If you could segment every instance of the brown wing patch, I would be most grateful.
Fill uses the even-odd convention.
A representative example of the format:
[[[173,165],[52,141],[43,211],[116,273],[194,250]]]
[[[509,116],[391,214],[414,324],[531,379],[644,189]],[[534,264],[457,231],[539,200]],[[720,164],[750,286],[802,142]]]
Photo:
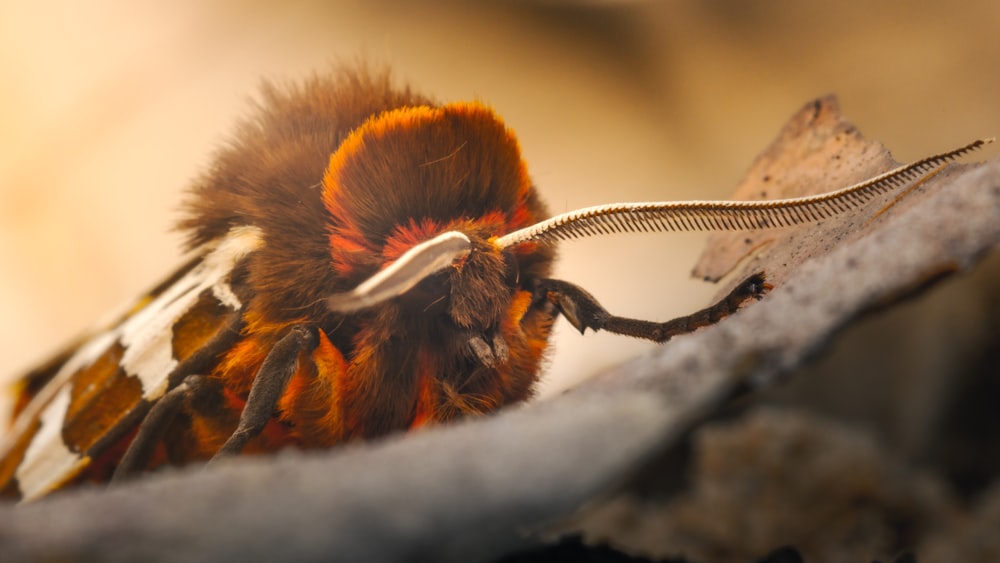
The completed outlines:
[[[120,366],[125,349],[117,341],[90,366],[76,373],[72,379],[71,398],[64,421],[62,437],[70,451],[86,452],[123,418],[139,405],[142,400],[142,384],[138,378],[128,376]]]
[[[220,329],[228,323],[232,310],[221,303],[213,294],[211,290],[206,290],[201,293],[196,303],[173,325],[172,354],[177,361],[183,361],[202,348],[217,335]]]
[[[43,363],[22,376],[16,381],[14,389],[16,400],[11,417],[13,422],[34,397],[55,375],[70,358],[79,351],[80,347],[95,337],[96,333],[90,333],[73,341]],[[150,290],[130,307],[123,315],[115,319],[105,330],[119,325],[141,309],[175,283],[202,260],[200,256],[191,259],[171,275]]]
[[[105,395],[100,411],[92,414],[99,416],[102,411],[109,415],[100,420],[67,420],[67,428],[71,423],[83,433],[92,432],[97,433],[87,440],[81,435],[78,441],[89,455],[98,456],[105,460],[117,461],[117,456],[107,453],[115,450],[124,451],[132,437],[131,432],[141,421],[150,403],[142,400],[143,391],[140,379],[126,375],[120,368],[113,372],[125,351],[117,344],[105,356],[110,362],[103,367],[105,376],[117,380],[93,391]],[[211,289],[205,289],[199,296],[197,300],[172,326],[171,352],[181,376],[196,374],[199,369],[188,362],[200,352],[216,346],[220,331],[226,330],[231,323],[233,311],[218,300]],[[75,377],[76,385],[83,385],[83,373]],[[99,472],[88,471],[90,478],[100,479]],[[94,379],[101,379],[101,375],[94,373]],[[104,464],[113,470],[113,463]],[[173,376],[170,381],[182,379]],[[98,360],[91,369],[97,368]]]

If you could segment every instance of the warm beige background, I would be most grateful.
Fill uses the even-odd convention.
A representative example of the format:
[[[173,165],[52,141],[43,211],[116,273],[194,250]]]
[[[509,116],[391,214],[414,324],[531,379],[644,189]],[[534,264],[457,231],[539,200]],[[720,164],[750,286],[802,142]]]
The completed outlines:
[[[884,141],[900,160],[912,160],[985,135],[1000,134],[1000,9],[992,2],[695,2],[344,2],[180,2],[46,1],[0,8],[0,379],[8,379],[171,270],[178,260],[179,235],[169,232],[185,184],[207,163],[211,150],[224,138],[262,76],[293,79],[338,57],[365,56],[393,64],[399,77],[444,100],[479,98],[492,103],[519,135],[534,177],[554,212],[615,200],[723,198],[789,115],[815,95],[839,93],[845,113],[869,136]],[[705,305],[714,288],[687,278],[702,238],[696,235],[624,236],[565,245],[558,275],[586,286],[614,312],[649,318],[668,318]],[[649,345],[606,335],[578,336],[562,323],[546,386],[549,392]]]

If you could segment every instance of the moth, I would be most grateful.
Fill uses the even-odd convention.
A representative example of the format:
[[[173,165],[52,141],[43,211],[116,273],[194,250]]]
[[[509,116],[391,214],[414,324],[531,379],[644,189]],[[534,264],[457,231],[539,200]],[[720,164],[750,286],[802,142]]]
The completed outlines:
[[[80,483],[117,481],[166,465],[182,465],[230,455],[270,452],[286,447],[325,448],[489,412],[531,397],[554,321],[561,315],[579,331],[599,330],[661,342],[723,319],[770,289],[763,274],[751,276],[719,302],[683,318],[658,322],[614,316],[580,286],[550,277],[557,242],[627,231],[750,230],[806,223],[862,206],[877,195],[916,180],[946,162],[982,145],[982,141],[905,166],[855,186],[820,196],[768,201],[703,201],[609,204],[550,216],[528,173],[515,136],[491,108],[476,102],[439,104],[411,90],[394,86],[387,73],[344,67],[296,86],[264,86],[261,103],[191,189],[180,226],[186,233],[191,259],[119,317],[22,378],[12,424],[0,444],[0,493],[27,501]]]

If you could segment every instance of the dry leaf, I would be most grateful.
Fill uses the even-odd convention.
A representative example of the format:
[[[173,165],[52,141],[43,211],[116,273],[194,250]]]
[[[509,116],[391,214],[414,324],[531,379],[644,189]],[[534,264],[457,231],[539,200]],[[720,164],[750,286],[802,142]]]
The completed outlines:
[[[842,117],[836,97],[828,96],[807,104],[795,114],[768,148],[758,157],[732,196],[738,200],[755,200],[788,198],[829,192],[864,181],[899,166],[881,143],[865,139],[855,126]],[[816,223],[784,228],[746,232],[719,233],[711,236],[704,252],[693,270],[693,276],[716,282],[733,271],[737,272],[729,286],[757,271],[765,271],[772,284],[779,285],[791,271],[804,261],[827,252],[841,242],[859,238],[875,229],[880,221],[888,220],[894,212],[890,210],[903,194],[909,206],[917,195],[904,188],[880,198],[864,208]],[[924,189],[919,181],[916,192]]]

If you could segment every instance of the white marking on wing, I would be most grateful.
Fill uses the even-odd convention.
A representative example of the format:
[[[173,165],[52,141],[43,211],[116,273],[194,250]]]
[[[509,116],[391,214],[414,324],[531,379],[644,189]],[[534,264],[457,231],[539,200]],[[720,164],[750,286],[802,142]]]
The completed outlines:
[[[62,422],[66,411],[70,403],[70,386],[65,386],[56,395],[43,411],[40,417],[41,427],[26,451],[24,459],[17,469],[16,476],[24,500],[30,500],[44,494],[57,484],[51,476],[67,475],[82,459],[80,455],[69,450],[61,439]]]
[[[6,457],[18,440],[35,420],[49,411],[46,406],[51,405],[58,393],[65,389],[69,398],[67,383],[76,372],[89,366],[101,356],[117,339],[117,334],[113,331],[108,331],[97,335],[89,341],[82,345],[77,351],[60,369],[50,382],[38,392],[19,415],[3,438],[0,442],[0,458]],[[32,441],[32,445],[38,441],[39,436],[37,434]],[[58,426],[62,429],[62,419]],[[59,438],[59,444],[63,443]]]
[[[214,295],[232,293],[232,299],[219,300],[229,306],[240,304],[226,282],[226,278],[238,262],[264,243],[260,228],[245,226],[233,228],[219,243],[207,245],[205,258],[189,272],[144,307],[112,329],[98,335],[80,347],[51,380],[24,409],[0,444],[0,458],[5,457],[34,421],[41,419],[42,427],[34,437],[16,473],[22,492],[27,496],[25,481],[29,483],[34,494],[42,494],[61,482],[72,468],[84,460],[80,455],[69,451],[62,440],[61,433],[70,399],[70,388],[68,384],[77,372],[91,365],[119,339],[125,349],[121,364],[127,374],[137,377],[142,384],[143,399],[156,399],[166,391],[168,376],[177,363],[172,354],[172,326],[193,305],[204,290],[212,287]]]
[[[126,350],[122,359],[122,366],[128,374],[139,378],[142,383],[144,399],[154,399],[160,397],[166,390],[169,374],[178,364],[172,353],[172,327],[180,317],[190,309],[204,290],[224,286],[221,292],[233,293],[225,281],[239,260],[262,245],[261,231],[254,227],[239,227],[233,229],[205,259],[147,306],[121,324],[121,341]]]
[[[228,283],[217,283],[212,288],[214,297],[220,302],[230,308],[236,310],[242,309],[242,304]]]

